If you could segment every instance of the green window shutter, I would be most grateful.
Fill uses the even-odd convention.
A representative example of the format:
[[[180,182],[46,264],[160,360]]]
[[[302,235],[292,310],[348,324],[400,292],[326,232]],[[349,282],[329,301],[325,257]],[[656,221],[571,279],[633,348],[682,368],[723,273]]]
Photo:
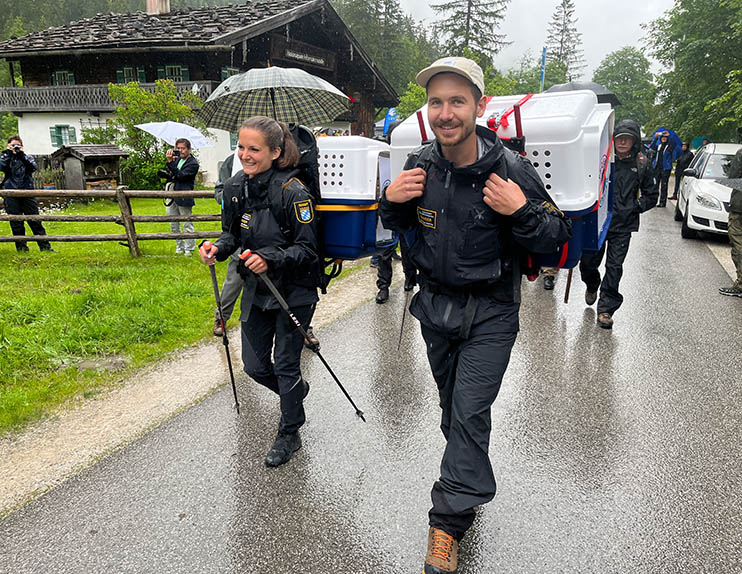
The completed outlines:
[[[57,148],[61,147],[60,139],[58,131],[56,127],[57,126],[52,126],[48,129],[50,130],[50,134],[51,144],[53,147]]]
[[[226,80],[228,76],[228,72],[226,67],[222,67],[220,73],[220,77],[221,81],[222,81]]]
[[[165,66],[157,66],[157,78],[158,80],[167,78],[166,77],[166,75]]]
[[[76,132],[75,128],[70,126],[69,128],[68,126],[68,135],[70,144],[76,144],[77,142],[76,136]]]
[[[117,69],[116,72],[116,83],[120,84],[124,84],[125,82],[125,78],[123,69]]]
[[[139,67],[138,66],[136,70],[137,72],[137,77],[140,84],[146,83],[146,76],[144,68]]]
[[[190,81],[190,77],[189,68],[186,66],[181,66],[181,77],[183,82],[187,82]]]
[[[56,85],[56,76],[53,72],[50,76],[50,85],[52,85],[52,86]]]
[[[68,85],[74,85],[75,83],[74,73],[72,72],[67,72],[67,75]]]
[[[238,134],[233,132],[230,132],[230,149],[234,150],[237,146],[238,140]]]

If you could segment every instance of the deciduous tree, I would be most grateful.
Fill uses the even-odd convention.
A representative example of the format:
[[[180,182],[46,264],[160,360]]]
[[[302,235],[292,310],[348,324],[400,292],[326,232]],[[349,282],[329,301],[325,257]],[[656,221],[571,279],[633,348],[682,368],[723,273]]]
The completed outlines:
[[[627,46],[607,55],[594,72],[593,81],[601,84],[613,91],[623,104],[615,109],[616,122],[624,119],[633,119],[643,126],[649,119],[655,96],[655,89],[649,61],[636,47]]]

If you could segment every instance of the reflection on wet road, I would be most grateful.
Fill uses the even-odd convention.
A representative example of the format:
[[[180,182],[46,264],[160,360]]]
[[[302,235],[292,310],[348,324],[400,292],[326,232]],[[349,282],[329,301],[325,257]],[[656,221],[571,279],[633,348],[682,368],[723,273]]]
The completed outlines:
[[[728,573],[742,571],[741,470],[740,438],[742,302],[716,295],[729,278],[701,242],[680,241],[669,211],[649,213],[632,242],[621,288],[626,298],[611,332],[595,326],[595,310],[584,306],[583,287],[576,272],[569,304],[561,303],[567,273],[561,272],[554,292],[543,291],[541,283],[525,284],[520,333],[493,415],[491,456],[498,481],[496,500],[482,508],[461,549],[462,573],[498,572],[521,573]],[[439,408],[417,323],[407,319],[400,353],[396,350],[403,303],[403,291],[397,287],[386,305],[369,304],[320,332],[323,354],[368,419],[362,424],[315,356],[305,353],[305,374],[311,384],[302,448],[287,466],[267,470],[262,463],[277,428],[277,399],[242,376],[240,387],[243,414],[239,419],[231,408],[231,388],[216,394],[0,522],[0,572],[26,572],[373,573],[419,573],[425,549],[430,488],[437,475],[443,443],[438,427]]]

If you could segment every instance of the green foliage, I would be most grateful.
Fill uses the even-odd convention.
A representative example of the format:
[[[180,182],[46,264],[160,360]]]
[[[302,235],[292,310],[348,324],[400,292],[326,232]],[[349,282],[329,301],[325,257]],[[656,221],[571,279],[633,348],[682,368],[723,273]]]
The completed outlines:
[[[0,113],[0,144],[4,144],[10,136],[18,133],[18,118],[9,113]]]
[[[636,47],[627,46],[606,56],[595,71],[592,80],[603,85],[615,93],[622,104],[615,109],[616,122],[626,119],[632,119],[643,125],[648,122],[655,97],[655,89],[649,61]]]
[[[406,119],[426,103],[426,90],[420,86],[415,82],[410,82],[408,85],[407,90],[401,95],[397,110],[400,120]]]
[[[577,30],[574,4],[574,0],[560,0],[553,14],[548,28],[546,44],[547,52],[547,61],[560,62],[565,69],[565,76],[569,81],[576,80],[581,76],[586,64],[581,46],[582,42],[581,35]]]
[[[718,125],[723,126],[730,125],[736,127],[739,133],[742,128],[742,70],[732,70],[728,76],[728,90],[723,94],[707,103],[704,111],[709,113],[719,118]]]
[[[742,51],[740,4],[739,0],[676,0],[674,6],[661,17],[646,25],[651,53],[668,70],[657,77],[658,101],[653,110],[647,126],[650,131],[658,127],[673,128],[685,141],[697,136],[705,136],[718,141],[737,141],[736,123],[724,120],[730,116],[721,104],[706,105],[721,98],[728,91],[730,103],[734,98],[734,89],[732,72],[741,68],[739,56]]]
[[[175,241],[141,241],[142,258],[132,258],[127,249],[116,242],[77,242],[54,243],[55,254],[40,253],[33,243],[29,253],[17,254],[12,243],[0,243],[0,291],[14,294],[0,299],[0,435],[52,411],[58,405],[115,384],[134,369],[161,358],[175,350],[211,336],[214,300],[207,270],[196,257],[175,256]],[[122,228],[114,223],[44,222],[48,234],[122,234]],[[113,354],[127,357],[128,368],[120,372],[98,372],[76,366],[83,360],[104,358]],[[86,205],[74,205],[63,212],[99,216],[119,213],[117,204],[109,200],[95,200]],[[162,202],[154,199],[132,199],[132,208],[135,215],[164,214]],[[218,213],[218,206],[212,199],[198,199],[193,213]],[[137,232],[168,232],[168,223],[137,223]],[[195,223],[198,231],[219,230],[219,222]],[[10,235],[9,222],[0,222],[0,234]],[[217,264],[220,282],[226,271],[226,264]]]
[[[532,53],[526,52],[520,60],[519,67],[509,70],[505,77],[505,81],[511,86],[511,93],[520,94],[535,93],[539,93],[540,89],[541,67],[541,60],[533,57]],[[553,85],[566,82],[566,67],[564,63],[558,60],[547,60],[544,78],[544,92]]]
[[[192,108],[201,102],[200,98],[190,92],[179,93],[171,80],[157,80],[154,91],[142,88],[135,82],[124,84],[109,84],[109,96],[116,104],[113,120],[104,127],[82,129],[82,143],[109,143],[114,142],[130,152],[129,159],[122,161],[121,168],[131,189],[158,189],[161,185],[157,171],[165,166],[165,152],[168,147],[166,143],[136,127],[137,124],[159,121],[166,119],[187,124],[201,129],[207,135],[202,121],[197,118]]]
[[[346,25],[397,92],[402,92],[418,71],[440,56],[441,50],[434,36],[412,18],[403,14],[400,8],[398,0],[331,0],[334,7]]]
[[[431,7],[440,18],[435,25],[436,30],[444,39],[444,46],[448,55],[462,55],[465,48],[484,56],[490,57],[499,52],[506,43],[506,35],[495,33],[505,16],[506,10],[510,0],[451,0],[438,4],[432,4]]]

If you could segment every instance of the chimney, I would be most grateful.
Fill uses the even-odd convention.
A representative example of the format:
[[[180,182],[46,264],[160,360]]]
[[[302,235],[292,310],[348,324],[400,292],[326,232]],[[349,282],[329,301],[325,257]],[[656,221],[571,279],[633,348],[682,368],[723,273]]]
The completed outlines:
[[[146,0],[146,10],[147,14],[153,15],[166,14],[170,12],[170,0]]]

